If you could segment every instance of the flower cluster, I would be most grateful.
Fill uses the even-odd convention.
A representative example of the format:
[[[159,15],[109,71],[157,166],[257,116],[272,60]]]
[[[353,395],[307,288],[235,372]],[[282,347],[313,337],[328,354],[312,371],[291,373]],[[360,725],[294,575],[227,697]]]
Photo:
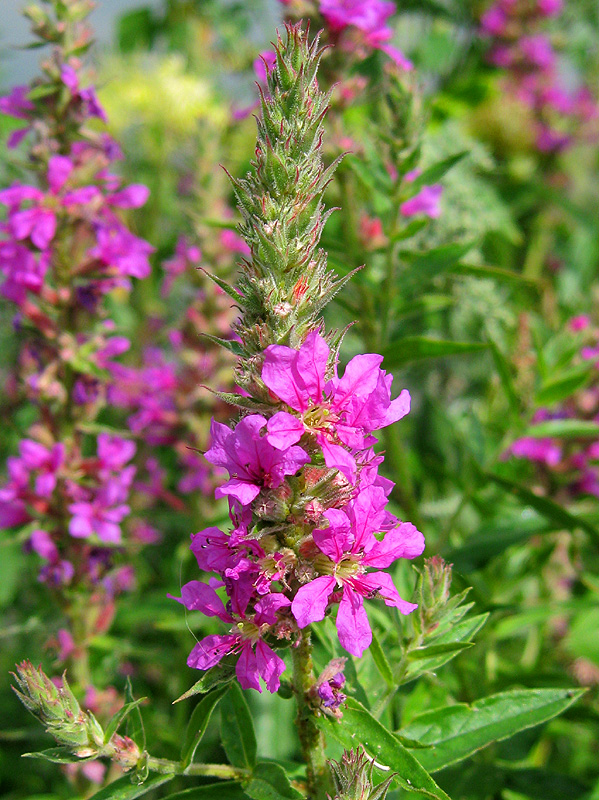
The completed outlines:
[[[0,191],[0,204],[7,211],[0,224],[0,293],[18,307],[15,323],[23,339],[18,368],[18,386],[37,411],[37,417],[7,464],[8,477],[0,489],[0,528],[21,527],[20,540],[41,559],[40,580],[72,599],[64,605],[72,628],[64,631],[78,649],[110,623],[114,596],[133,587],[133,569],[120,558],[125,549],[151,540],[155,535],[139,522],[125,536],[131,512],[130,503],[137,468],[132,463],[137,447],[126,435],[104,432],[98,416],[106,405],[116,360],[131,346],[127,338],[119,335],[108,309],[129,289],[132,279],[149,275],[151,246],[132,232],[124,215],[146,203],[149,190],[140,184],[124,185],[113,169],[122,154],[116,142],[101,127],[106,118],[93,87],[84,83],[81,57],[92,39],[84,18],[89,8],[73,0],[60,0],[38,14],[32,7],[30,14],[37,37],[54,47],[42,67],[43,74],[30,87],[19,86],[0,100],[0,110],[28,124],[11,135],[8,145],[26,147],[29,178]],[[73,650],[60,644],[59,654]],[[78,605],[72,598],[88,598]]]
[[[396,4],[390,0],[316,0],[315,4],[301,4],[300,14],[305,17],[311,13],[319,17],[319,22],[324,20],[331,42],[347,53],[352,52],[363,57],[375,50],[383,51],[402,70],[409,71],[413,70],[413,65],[397,47],[390,43],[393,37],[393,31],[387,23],[396,11]],[[293,12],[296,0],[279,0],[287,7],[289,12]]]
[[[208,462],[227,471],[230,477],[216,489],[216,498],[228,498],[232,528],[228,533],[212,527],[193,535],[191,546],[201,570],[218,574],[207,583],[195,580],[183,585],[180,603],[229,624],[230,633],[205,636],[192,650],[187,664],[203,671],[214,667],[226,657],[237,655],[236,674],[242,686],[261,691],[261,678],[270,692],[277,691],[285,664],[277,650],[287,645],[299,651],[309,639],[309,626],[335,610],[340,646],[360,657],[373,638],[363,600],[380,600],[407,615],[417,606],[402,599],[385,569],[400,558],[414,558],[424,551],[424,538],[411,523],[401,522],[386,509],[392,482],[377,474],[383,457],[374,453],[375,432],[396,422],[409,413],[410,397],[406,389],[392,400],[392,376],[381,369],[382,357],[374,354],[356,355],[340,375],[337,370],[339,337],[325,335],[319,311],[339,286],[326,271],[326,254],[316,248],[325,219],[321,199],[331,173],[322,166],[322,120],[328,107],[315,79],[320,56],[317,38],[312,44],[300,26],[287,26],[287,42],[276,42],[276,66],[268,72],[258,129],[255,169],[242,181],[234,181],[243,219],[242,234],[250,249],[237,289],[227,289],[242,311],[234,327],[239,336],[237,378],[244,392],[228,398],[245,412],[233,428],[213,420],[211,446],[204,455]],[[316,698],[336,711],[342,680],[336,673],[306,688],[304,701],[313,706]]]
[[[97,456],[90,458],[83,457],[79,448],[70,443],[67,448],[62,442],[47,446],[30,439],[20,441],[18,456],[9,457],[7,461],[8,481],[0,490],[0,528],[29,525],[28,547],[44,561],[39,580],[56,587],[78,582],[103,583],[111,595],[127,588],[129,568],[124,566],[117,574],[110,573],[111,555],[104,545],[112,547],[122,542],[121,523],[130,511],[127,501],[136,468],[129,463],[135,452],[135,444],[115,436],[100,434],[97,440]]]
[[[599,109],[588,88],[583,86],[573,92],[562,85],[557,67],[557,55],[549,38],[539,30],[539,25],[546,18],[558,16],[562,9],[562,0],[535,0],[531,3],[526,0],[496,0],[481,17],[481,33],[493,42],[489,55],[492,63],[508,72],[510,89],[521,102],[531,109],[534,115],[536,143],[541,152],[557,152],[567,147],[581,126],[599,117]]]
[[[183,586],[181,601],[188,609],[196,609],[234,625],[232,634],[205,637],[193,649],[187,664],[198,669],[209,669],[230,653],[241,653],[236,669],[242,687],[260,689],[260,676],[270,691],[277,691],[284,663],[267,642],[295,638],[297,633],[337,606],[337,627],[341,646],[357,657],[370,645],[372,636],[363,599],[379,599],[406,615],[416,607],[400,597],[390,575],[382,570],[401,558],[414,558],[424,551],[424,537],[409,523],[400,522],[385,509],[392,484],[377,474],[380,458],[373,455],[374,431],[393,423],[409,412],[410,397],[405,389],[395,400],[391,400],[391,377],[380,368],[381,356],[360,354],[349,362],[342,377],[338,377],[328,344],[319,331],[311,331],[298,349],[273,344],[265,350],[261,376],[277,408],[267,416],[248,414],[233,429],[213,421],[213,445],[205,454],[207,461],[228,470],[230,478],[216,490],[216,497],[228,497],[234,529],[228,534],[212,527],[193,536],[191,547],[202,571],[217,571],[219,578],[210,585],[194,581]],[[225,607],[216,589],[223,588],[228,600]]]

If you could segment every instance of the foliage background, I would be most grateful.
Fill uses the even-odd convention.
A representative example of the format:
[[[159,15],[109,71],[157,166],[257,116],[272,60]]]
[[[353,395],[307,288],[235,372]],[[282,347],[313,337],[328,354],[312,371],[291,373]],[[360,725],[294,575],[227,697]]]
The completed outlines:
[[[579,143],[552,166],[533,149],[526,118],[510,107],[497,73],[486,64],[474,22],[481,8],[469,2],[398,2],[397,41],[413,59],[424,87],[428,114],[422,142],[425,167],[460,152],[468,153],[444,178],[443,215],[419,234],[415,246],[429,249],[460,244],[470,246],[424,280],[421,273],[395,293],[395,325],[385,346],[386,366],[413,395],[413,412],[402,426],[399,443],[384,442],[402,492],[394,500],[426,534],[428,555],[439,554],[454,565],[454,592],[471,587],[472,616],[490,614],[471,646],[448,664],[400,690],[389,721],[409,738],[413,719],[430,710],[526,687],[589,687],[583,699],[545,726],[529,728],[434,776],[453,799],[599,798],[599,584],[598,580],[599,514],[595,497],[570,495],[565,476],[541,476],[533,464],[504,456],[507,446],[528,429],[539,406],[556,407],[582,386],[590,391],[597,380],[590,368],[571,382],[580,344],[566,326],[572,315],[588,314],[596,331],[599,289],[598,154],[596,141]],[[199,288],[192,278],[166,302],[160,298],[161,260],[169,256],[180,233],[197,236],[208,255],[218,231],[211,223],[234,204],[219,162],[237,176],[247,170],[254,142],[253,118],[231,123],[230,108],[251,104],[254,94],[251,65],[258,51],[267,48],[280,11],[277,3],[171,1],[126,12],[95,54],[101,92],[114,133],[124,146],[126,178],[148,183],[152,192],[148,209],[133,216],[134,230],[157,246],[154,276],[136,287],[130,304],[116,304],[115,317],[135,342],[145,339],[144,317],[149,311],[175,320]],[[197,678],[184,665],[193,637],[216,631],[210,621],[181,613],[165,596],[195,575],[187,538],[191,532],[226,519],[224,507],[202,502],[177,512],[165,505],[153,510],[152,523],[164,533],[161,544],[146,549],[136,564],[137,588],[120,600],[113,629],[93,643],[93,669],[98,687],[113,681],[124,692],[129,676],[136,696],[151,696],[151,711],[143,715],[148,748],[167,757],[176,757],[191,708],[171,703]],[[334,269],[367,266],[329,315],[332,326],[359,320],[346,339],[345,358],[377,339],[372,310],[360,304],[379,293],[384,267],[377,252],[356,240],[352,253],[343,244],[348,201],[372,214],[385,214],[384,188],[377,184],[377,156],[370,129],[378,98],[367,97],[344,113],[344,131],[363,146],[342,165],[340,181],[329,189],[328,202],[346,209],[331,219],[324,236]],[[6,675],[24,656],[51,669],[53,654],[45,645],[60,624],[21,541],[3,531],[0,540],[1,674]],[[31,770],[19,760],[23,751],[49,746],[42,731],[17,703],[5,680],[0,698],[0,791],[5,798],[70,798],[78,790],[52,765],[37,761]],[[599,13],[592,0],[570,0],[558,30],[565,74],[582,75],[596,88],[599,82]],[[297,755],[290,699],[247,692],[261,757],[292,762]],[[369,653],[346,670],[356,698],[376,703],[381,684],[380,663]],[[0,400],[5,421],[0,446],[3,459],[12,452],[30,422],[27,408],[13,408],[8,396]],[[10,308],[0,305],[0,378],[4,384],[17,356]],[[392,662],[404,631],[381,612],[382,648]],[[201,747],[204,760],[223,760],[216,714]],[[20,82],[21,62],[7,57],[0,69],[4,85]],[[320,663],[338,652],[326,624],[319,648]],[[406,567],[395,577],[409,596],[415,575]],[[15,175],[11,159],[1,159],[0,176],[4,185]],[[431,340],[446,342],[446,356],[432,358]],[[165,448],[158,455],[167,467],[174,462]],[[409,797],[399,789],[390,797]]]

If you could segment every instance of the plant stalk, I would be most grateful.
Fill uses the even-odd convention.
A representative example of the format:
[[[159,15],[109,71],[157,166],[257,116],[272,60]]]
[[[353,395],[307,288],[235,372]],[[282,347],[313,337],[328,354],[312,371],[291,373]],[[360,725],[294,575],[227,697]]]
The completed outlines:
[[[296,724],[304,760],[306,764],[308,797],[312,800],[326,800],[328,790],[332,788],[331,777],[325,756],[324,736],[315,723],[314,711],[309,701],[307,693],[315,681],[312,658],[312,649],[310,629],[306,628],[302,633],[298,646],[292,649],[293,665],[293,687],[297,704]]]

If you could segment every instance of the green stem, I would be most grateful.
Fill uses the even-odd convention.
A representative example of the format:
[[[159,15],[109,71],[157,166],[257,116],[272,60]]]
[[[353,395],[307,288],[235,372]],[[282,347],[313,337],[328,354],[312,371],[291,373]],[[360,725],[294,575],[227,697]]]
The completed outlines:
[[[312,659],[312,647],[309,628],[303,630],[298,646],[292,649],[293,665],[293,686],[297,704],[297,714],[296,723],[303,756],[307,767],[307,779],[308,797],[312,800],[324,800],[327,796],[327,790],[331,789],[331,779],[324,752],[324,736],[315,723],[314,711],[309,702],[308,692],[315,682]]]
[[[250,775],[250,770],[239,768],[224,764],[213,764],[193,763],[185,767],[179,762],[159,758],[149,757],[147,761],[147,766],[150,771],[165,774],[178,774],[185,775],[214,777],[224,779],[240,780],[247,779]]]

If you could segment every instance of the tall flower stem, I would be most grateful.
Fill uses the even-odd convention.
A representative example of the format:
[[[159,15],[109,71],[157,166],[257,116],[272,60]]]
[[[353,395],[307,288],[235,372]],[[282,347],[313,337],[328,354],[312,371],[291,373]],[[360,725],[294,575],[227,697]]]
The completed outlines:
[[[304,631],[296,648],[292,649],[293,663],[293,687],[297,705],[297,713],[296,724],[303,755],[307,768],[307,779],[308,797],[318,800],[325,800],[327,789],[331,789],[331,778],[325,757],[324,742],[324,737],[315,723],[314,712],[307,699],[307,692],[314,685],[315,679],[312,658],[312,646],[309,628]]]

